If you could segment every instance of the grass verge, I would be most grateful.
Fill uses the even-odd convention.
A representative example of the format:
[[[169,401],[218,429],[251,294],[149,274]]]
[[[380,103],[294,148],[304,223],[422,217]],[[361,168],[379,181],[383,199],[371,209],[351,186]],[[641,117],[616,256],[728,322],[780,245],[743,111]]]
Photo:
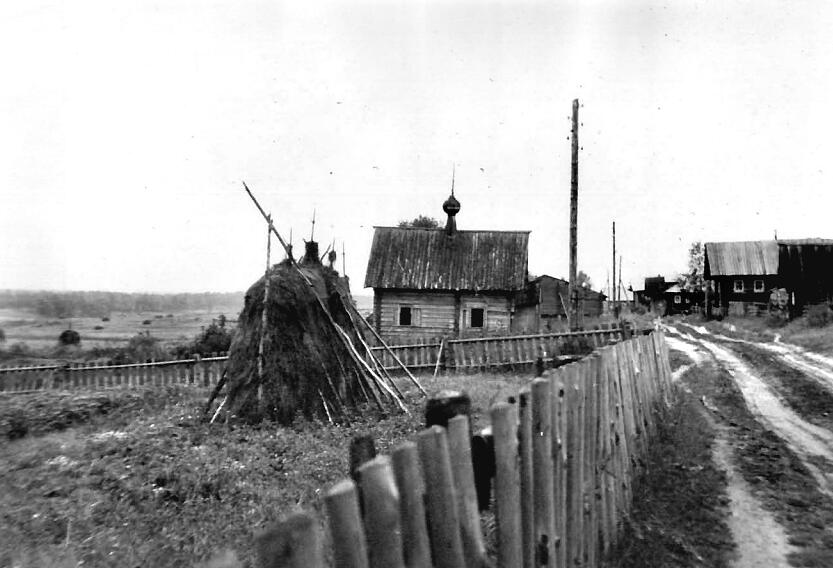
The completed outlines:
[[[714,466],[711,457],[715,432],[703,414],[699,401],[687,393],[680,392],[675,404],[658,418],[658,431],[647,456],[644,472],[635,480],[631,516],[625,524],[619,544],[610,554],[606,564],[613,568],[688,567],[701,566],[726,567],[734,545],[725,520],[727,514],[725,493],[726,481],[725,473]]]

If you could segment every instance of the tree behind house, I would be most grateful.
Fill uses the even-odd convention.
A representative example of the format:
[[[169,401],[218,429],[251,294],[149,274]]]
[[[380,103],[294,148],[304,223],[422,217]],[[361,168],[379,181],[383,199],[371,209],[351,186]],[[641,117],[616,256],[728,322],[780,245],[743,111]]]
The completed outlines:
[[[410,221],[402,220],[398,223],[398,227],[403,228],[413,227],[416,228],[439,228],[439,221],[435,218],[423,215],[419,215],[419,216]]]
[[[704,280],[703,276],[704,266],[704,248],[701,241],[696,241],[690,245],[688,253],[688,268],[687,273],[679,276],[677,281],[680,287],[689,291],[699,291],[703,290]]]

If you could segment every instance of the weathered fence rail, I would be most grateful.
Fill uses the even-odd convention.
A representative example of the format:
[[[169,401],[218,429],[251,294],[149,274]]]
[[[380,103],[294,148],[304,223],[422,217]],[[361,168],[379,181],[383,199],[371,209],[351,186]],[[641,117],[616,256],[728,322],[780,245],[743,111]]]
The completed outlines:
[[[411,371],[432,370],[438,367],[454,371],[489,370],[533,364],[540,358],[548,364],[565,356],[584,352],[620,341],[630,332],[619,326],[611,326],[571,332],[442,340],[417,344],[370,348],[387,372],[400,369],[393,354]],[[223,353],[212,357],[118,365],[106,364],[75,364],[16,367],[0,367],[0,392],[20,392],[55,389],[95,389],[152,385],[192,385],[209,386],[217,383],[228,357]]]
[[[632,331],[617,325],[571,332],[562,332],[474,338],[437,340],[408,345],[394,345],[387,348],[380,346],[371,348],[375,356],[387,371],[394,371],[400,368],[394,358],[393,353],[412,371],[437,368],[438,360],[441,368],[459,370],[491,369],[499,367],[534,364],[540,356],[546,364],[562,356],[584,352],[620,341]]]
[[[668,405],[671,392],[671,372],[663,334],[659,331],[601,348],[583,360],[549,371],[520,392],[517,404],[497,403],[490,412],[496,459],[495,488],[496,549],[497,565],[504,568],[563,567],[597,568],[618,537],[631,506],[632,484],[656,430],[657,408]],[[324,502],[335,568],[429,566],[463,568],[488,565],[472,473],[468,418],[461,416],[451,419],[448,430],[436,426],[418,433],[416,441],[397,446],[390,457],[381,455],[359,468],[358,485],[351,480],[340,481],[325,493]],[[298,511],[260,535],[257,546],[263,565],[312,568],[325,567],[322,529],[314,514]]]
[[[158,385],[189,385],[207,387],[216,384],[225,366],[227,357],[224,353],[202,358],[198,356],[192,359],[114,365],[110,364],[74,364],[21,367],[0,367],[0,392],[24,392],[42,390],[91,390]]]

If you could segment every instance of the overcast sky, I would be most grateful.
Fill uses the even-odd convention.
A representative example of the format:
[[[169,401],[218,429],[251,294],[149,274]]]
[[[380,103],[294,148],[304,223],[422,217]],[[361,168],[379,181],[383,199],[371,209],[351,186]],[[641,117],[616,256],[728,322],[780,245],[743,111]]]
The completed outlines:
[[[529,269],[534,274],[568,275],[571,100],[580,98],[579,266],[603,287],[611,266],[610,222],[616,220],[618,246],[624,258],[623,282],[639,287],[644,276],[684,270],[688,245],[695,240],[752,240],[779,237],[833,237],[830,188],[833,147],[833,3],[820,1],[688,2],[356,2],[29,0],[0,4],[0,288],[166,291],[244,290],[264,271],[266,228],[240,186],[244,179],[275,218],[278,229],[297,243],[308,237],[313,209],[317,210],[316,240],[346,248],[346,267],[356,293],[362,290],[373,225],[389,225],[423,214],[445,219],[440,206],[448,194],[455,163],[460,229],[530,230]]]

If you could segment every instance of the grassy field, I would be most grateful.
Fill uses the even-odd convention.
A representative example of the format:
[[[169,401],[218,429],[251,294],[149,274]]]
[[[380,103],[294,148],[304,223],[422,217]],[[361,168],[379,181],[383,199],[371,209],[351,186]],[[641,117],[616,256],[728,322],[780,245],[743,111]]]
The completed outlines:
[[[56,346],[61,332],[70,328],[77,331],[81,336],[81,348],[88,349],[94,347],[120,347],[138,333],[150,332],[151,335],[159,339],[164,347],[193,340],[203,327],[208,325],[223,312],[228,319],[229,325],[235,325],[237,311],[190,311],[171,313],[144,312],[140,313],[113,313],[108,321],[93,317],[57,319],[48,319],[28,311],[9,309],[0,309],[0,329],[4,330],[6,337],[6,347],[22,342],[35,351],[47,351]]]
[[[258,427],[203,424],[198,417],[207,395],[176,388],[163,393],[124,392],[106,397],[39,394],[0,398],[0,414],[27,423],[27,432],[8,435],[14,429],[6,423],[0,449],[0,566],[123,566],[191,566],[224,549],[232,550],[245,565],[252,565],[252,537],[268,523],[297,508],[320,510],[320,496],[327,486],[348,474],[348,444],[354,435],[371,434],[383,454],[421,429],[424,400],[403,382],[411,416],[400,413],[385,416],[372,408],[362,409],[351,425],[337,425],[319,422],[300,422],[288,429],[269,424]],[[421,379],[429,393],[448,388],[467,390],[472,395],[474,427],[485,426],[487,409],[494,402],[515,394],[532,377],[511,375],[468,375]]]

